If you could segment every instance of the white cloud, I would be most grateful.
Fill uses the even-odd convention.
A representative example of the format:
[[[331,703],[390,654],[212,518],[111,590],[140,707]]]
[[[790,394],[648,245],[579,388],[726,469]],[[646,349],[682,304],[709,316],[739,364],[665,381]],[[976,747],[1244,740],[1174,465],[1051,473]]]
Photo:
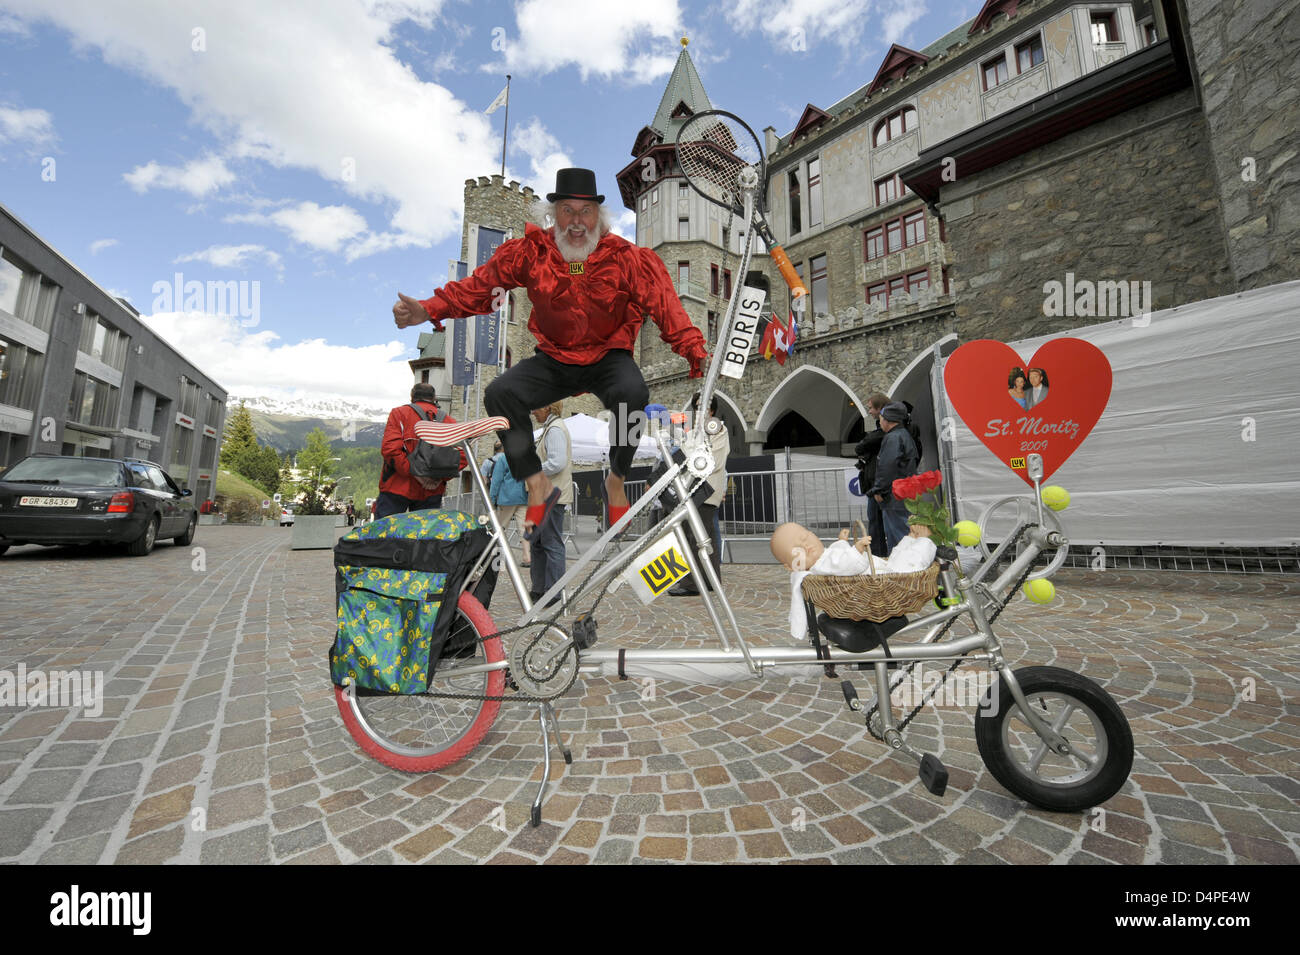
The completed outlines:
[[[813,52],[816,43],[833,43],[846,52],[897,42],[903,39],[909,27],[926,13],[926,4],[910,0],[768,0],[731,0],[726,13],[733,26],[741,33],[760,31],[767,35],[774,47],[791,51],[793,55]]]
[[[151,161],[123,175],[124,180],[137,192],[143,193],[152,188],[163,188],[180,190],[197,197],[202,197],[234,181],[235,177],[221,158],[210,156],[189,161],[183,166],[164,166],[155,161]]]
[[[109,248],[118,244],[118,240],[114,238],[107,238],[93,241],[90,245],[90,251],[92,255],[96,255],[100,251],[104,249]]]
[[[211,246],[207,249],[180,256],[173,260],[176,264],[194,261],[203,262],[217,268],[245,268],[256,258],[277,269],[282,268],[281,255],[258,244]]]
[[[404,401],[412,380],[407,356],[411,345],[396,340],[360,347],[334,345],[321,338],[287,343],[271,330],[242,327],[240,318],[202,313],[165,312],[142,316],[145,323],[231,393],[260,395],[287,400],[298,398],[342,399],[370,406],[392,407]],[[375,337],[396,333],[392,325],[384,323],[382,310],[374,331]]]
[[[542,195],[552,190],[557,170],[575,165],[568,153],[564,151],[558,139],[548,131],[537,117],[532,117],[529,122],[518,129],[511,140],[510,153],[521,152],[528,158],[530,169],[526,181],[534,184],[534,188]]]
[[[16,144],[25,144],[33,148],[41,148],[54,142],[53,121],[51,116],[47,111],[40,109],[20,109],[0,105],[0,143],[9,142]]]
[[[30,31],[20,20],[4,12],[0,12],[0,34],[8,33],[23,37],[30,37]]]
[[[647,83],[667,75],[675,62],[683,18],[677,0],[638,0],[634,3],[593,3],[588,0],[524,0],[516,5],[516,33],[505,37],[504,62],[485,65],[483,69],[490,72],[527,72],[543,74],[571,66],[577,67],[584,81],[592,74],[603,77],[620,77],[634,83]]]
[[[636,214],[634,210],[621,209],[612,222],[612,232],[634,243],[636,242]]]
[[[5,0],[6,8],[26,24],[49,22],[71,34],[75,47],[97,51],[107,63],[137,73],[170,89],[190,110],[192,120],[217,138],[219,156],[313,171],[356,200],[383,205],[392,212],[384,231],[373,237],[355,236],[354,251],[410,243],[430,244],[459,233],[464,180],[495,168],[500,143],[480,105],[467,106],[441,85],[422,81],[399,56],[395,27],[405,20],[440,31],[443,0],[318,0],[309,6],[238,0],[218,5],[191,0],[136,0],[128,5],[104,4],[98,0]],[[140,188],[170,184],[200,194],[202,176],[177,174],[153,162],[131,173]],[[192,49],[194,28],[205,29],[205,50]]]
[[[303,201],[294,206],[282,208],[270,213],[246,213],[227,216],[224,222],[266,225],[280,228],[296,241],[313,248],[331,252],[339,252],[346,242],[365,233],[367,228],[366,220],[352,207],[343,205],[323,206],[311,201]]]

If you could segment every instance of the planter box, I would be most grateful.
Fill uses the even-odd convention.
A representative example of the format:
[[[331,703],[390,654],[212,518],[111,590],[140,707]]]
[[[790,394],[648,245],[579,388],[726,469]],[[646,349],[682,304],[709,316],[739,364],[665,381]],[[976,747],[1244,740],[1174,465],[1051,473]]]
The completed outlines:
[[[292,531],[291,550],[308,549],[333,549],[337,537],[335,515],[322,515],[318,516],[296,515]]]
[[[198,525],[217,525],[225,523],[225,514],[200,514],[198,517]]]

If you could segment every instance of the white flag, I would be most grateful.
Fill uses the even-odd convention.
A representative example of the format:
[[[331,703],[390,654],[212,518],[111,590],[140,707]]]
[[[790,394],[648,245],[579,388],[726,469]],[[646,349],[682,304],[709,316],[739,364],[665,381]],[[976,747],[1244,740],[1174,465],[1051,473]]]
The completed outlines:
[[[508,91],[509,85],[507,85],[498,95],[491,104],[485,111],[485,114],[491,114],[507,103]]]

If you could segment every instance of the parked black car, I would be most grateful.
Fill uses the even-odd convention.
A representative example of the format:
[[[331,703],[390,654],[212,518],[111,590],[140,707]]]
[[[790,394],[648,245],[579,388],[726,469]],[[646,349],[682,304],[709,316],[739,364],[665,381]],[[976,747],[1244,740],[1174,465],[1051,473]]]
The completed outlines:
[[[11,546],[27,544],[57,545],[108,542],[125,544],[131,556],[150,554],[157,540],[170,538],[179,546],[188,546],[194,536],[197,519],[190,489],[183,490],[156,464],[145,460],[36,455],[25,458],[0,475],[0,555]]]

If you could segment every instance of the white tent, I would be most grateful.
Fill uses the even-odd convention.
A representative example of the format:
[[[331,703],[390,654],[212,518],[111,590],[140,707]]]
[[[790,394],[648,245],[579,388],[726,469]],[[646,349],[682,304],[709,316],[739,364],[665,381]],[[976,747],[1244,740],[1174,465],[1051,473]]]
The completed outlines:
[[[609,456],[611,424],[584,413],[578,413],[562,419],[570,435],[573,464],[608,464]],[[636,458],[658,458],[657,444],[649,435],[643,435],[636,451]],[[540,438],[541,428],[534,430],[534,440]]]
[[[1300,438],[1300,280],[1045,337],[1010,343],[1026,361],[1050,338],[1078,337],[1101,348],[1113,368],[1113,386],[1108,405],[1091,434],[1049,480],[1071,492],[1071,506],[1060,515],[1066,534],[1076,544],[1211,546],[1293,546],[1300,542],[1300,469],[1296,464]],[[956,429],[950,452],[962,518],[975,519],[991,501],[1028,490],[1024,482],[994,457],[950,409],[941,390],[942,365],[935,380],[936,420],[951,416]]]

